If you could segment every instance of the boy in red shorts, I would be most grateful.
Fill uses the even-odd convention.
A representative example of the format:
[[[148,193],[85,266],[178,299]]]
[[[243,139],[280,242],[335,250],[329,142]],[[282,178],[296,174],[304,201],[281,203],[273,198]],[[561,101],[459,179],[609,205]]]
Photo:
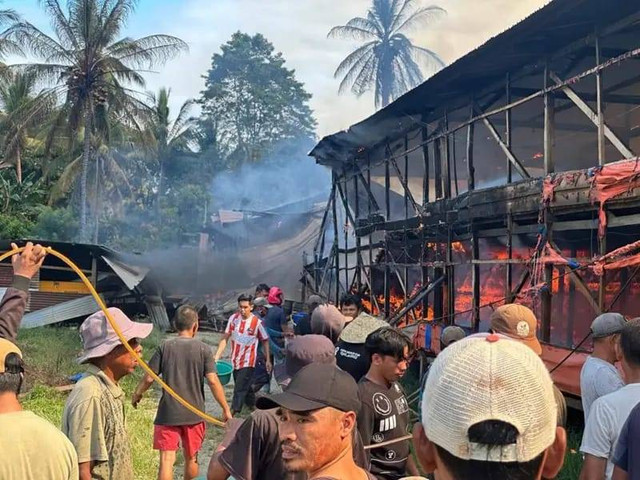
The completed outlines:
[[[158,348],[149,362],[149,366],[157,374],[182,397],[201,411],[205,411],[204,385],[205,378],[214,397],[222,408],[224,421],[232,417],[230,410],[225,398],[223,388],[217,376],[213,352],[209,346],[194,338],[198,329],[198,314],[192,307],[183,305],[177,311],[173,322],[179,336],[165,340]],[[197,454],[202,445],[205,433],[205,423],[201,418],[181,405],[172,397],[163,391],[154,423],[154,449],[161,451],[158,480],[172,480],[176,453],[181,443],[184,455],[184,480],[194,479],[198,474]],[[153,379],[147,374],[139,383],[133,395],[132,403],[135,408],[145,392],[153,383]]]

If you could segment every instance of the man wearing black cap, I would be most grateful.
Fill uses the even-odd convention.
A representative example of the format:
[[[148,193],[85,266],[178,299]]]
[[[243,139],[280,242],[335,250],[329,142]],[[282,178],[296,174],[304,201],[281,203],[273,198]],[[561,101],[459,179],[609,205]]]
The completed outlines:
[[[260,398],[255,406],[260,409],[278,408],[279,432],[282,449],[282,457],[286,469],[291,472],[305,472],[310,480],[376,480],[369,473],[357,466],[353,459],[352,440],[356,430],[356,413],[360,408],[357,385],[349,374],[330,364],[311,364],[302,369],[293,379],[284,393]]]
[[[307,480],[305,472],[286,472],[279,437],[278,421],[273,410],[257,410],[240,425],[231,425],[222,441],[222,445],[218,449],[219,453],[212,458],[208,472],[208,480],[225,480],[231,475],[237,480]],[[326,337],[319,335],[307,335],[293,339],[287,347],[284,367],[275,368],[275,376],[284,389],[300,370],[310,364],[322,364],[335,365],[334,348],[333,343]],[[365,466],[367,459],[358,436],[353,448],[356,463]]]

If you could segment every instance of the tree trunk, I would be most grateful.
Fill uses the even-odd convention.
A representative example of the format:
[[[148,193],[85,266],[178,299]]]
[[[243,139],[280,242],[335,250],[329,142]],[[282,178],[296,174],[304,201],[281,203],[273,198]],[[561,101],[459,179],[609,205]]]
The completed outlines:
[[[17,180],[18,184],[22,184],[22,175],[21,158],[21,154],[20,145],[17,146],[16,155],[16,166],[15,164],[16,170]]]
[[[158,187],[158,191],[156,201],[156,214],[157,220],[160,220],[160,203],[163,196],[164,172],[164,160],[160,154],[159,165],[159,172]]]
[[[81,200],[80,223],[80,238],[83,242],[88,238],[87,225],[87,179],[89,160],[91,145],[90,139],[91,133],[91,110],[88,104],[85,108],[84,117],[84,131],[83,148],[81,174],[80,191]]]
[[[93,243],[97,245],[99,236],[99,219],[101,208],[101,197],[100,180],[100,176],[101,158],[98,156],[96,159],[95,187],[96,200],[95,215],[95,226],[93,238]]]

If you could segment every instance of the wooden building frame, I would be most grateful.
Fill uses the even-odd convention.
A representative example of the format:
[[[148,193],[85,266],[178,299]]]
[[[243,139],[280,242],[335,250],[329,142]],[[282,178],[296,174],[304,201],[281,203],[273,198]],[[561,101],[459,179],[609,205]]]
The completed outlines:
[[[323,138],[309,155],[333,170],[333,185],[314,252],[314,263],[306,268],[312,273],[312,289],[336,301],[348,290],[369,290],[373,306],[394,324],[419,306],[433,309],[432,317],[444,324],[455,324],[457,287],[455,280],[458,268],[471,268],[471,331],[481,329],[481,271],[486,265],[499,266],[505,282],[503,301],[513,301],[531,281],[531,261],[515,254],[514,242],[519,235],[538,236],[562,252],[557,243],[565,236],[593,236],[593,252],[602,255],[616,247],[607,244],[607,236],[597,236],[599,205],[592,202],[592,171],[640,154],[640,73],[633,73],[640,64],[640,2],[615,0],[607,3],[591,0],[555,0],[518,24],[452,64],[371,117],[342,132]],[[579,270],[545,263],[540,284],[547,286],[539,293],[540,339],[572,349],[578,341],[572,337],[558,343],[552,339],[554,269],[569,278],[567,294],[582,296],[594,315],[615,307],[635,279],[635,273],[622,275],[618,291],[607,292],[607,273],[601,277],[595,292]],[[640,239],[640,190],[633,188],[606,203],[607,230],[624,229],[629,242]],[[504,258],[487,258],[481,255],[483,241],[499,237],[504,240]],[[400,286],[404,307],[393,311],[390,306],[391,285]],[[468,260],[455,260],[454,243],[466,242]],[[500,169],[498,184],[487,186],[488,169]],[[383,274],[383,288],[374,293],[374,269]],[[551,201],[542,201],[546,181],[555,185]],[[419,269],[421,277],[420,287],[411,289],[410,278]],[[345,215],[346,226],[338,226],[338,215]],[[418,249],[419,259],[407,254]],[[525,144],[534,142],[538,150]]]

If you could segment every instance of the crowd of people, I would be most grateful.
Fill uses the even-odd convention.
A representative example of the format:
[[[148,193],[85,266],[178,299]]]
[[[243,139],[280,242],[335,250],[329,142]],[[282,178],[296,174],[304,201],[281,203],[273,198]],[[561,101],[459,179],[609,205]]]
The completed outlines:
[[[307,301],[307,311],[292,325],[285,314],[281,289],[260,284],[255,296],[241,295],[216,351],[198,339],[198,313],[188,304],[178,308],[172,321],[177,333],[165,339],[152,356],[148,366],[195,408],[205,411],[205,387],[209,388],[221,409],[227,429],[207,468],[207,480],[402,480],[433,474],[436,480],[555,479],[563,465],[567,445],[565,400],[540,357],[544,349],[536,337],[537,319],[528,307],[516,304],[501,305],[492,312],[489,332],[469,335],[460,326],[448,326],[440,332],[440,352],[428,366],[421,380],[417,424],[410,424],[411,405],[399,381],[408,370],[416,352],[412,341],[404,332],[365,312],[357,295],[344,295],[336,307],[313,294]],[[77,382],[66,401],[60,429],[21,407],[19,399],[26,363],[15,341],[27,301],[29,283],[44,261],[45,249],[29,243],[21,254],[13,256],[14,279],[0,303],[0,480],[134,479],[131,448],[125,424],[124,393],[119,382],[137,368],[137,360],[121,342],[102,311],[89,316],[79,327],[83,348],[78,361],[86,366],[86,374]],[[585,456],[579,480],[640,479],[640,319],[628,321],[619,313],[603,313],[592,322],[593,352],[584,364],[580,379],[585,425],[580,451]],[[154,421],[153,446],[160,454],[159,480],[173,479],[177,450],[182,449],[185,479],[199,478],[198,454],[205,440],[205,421],[163,391]],[[140,341],[151,333],[152,325],[133,321],[117,308],[108,310],[132,349],[141,355]],[[235,388],[229,406],[215,366],[229,348]],[[135,408],[154,381],[150,375],[143,376],[130,399]]]

